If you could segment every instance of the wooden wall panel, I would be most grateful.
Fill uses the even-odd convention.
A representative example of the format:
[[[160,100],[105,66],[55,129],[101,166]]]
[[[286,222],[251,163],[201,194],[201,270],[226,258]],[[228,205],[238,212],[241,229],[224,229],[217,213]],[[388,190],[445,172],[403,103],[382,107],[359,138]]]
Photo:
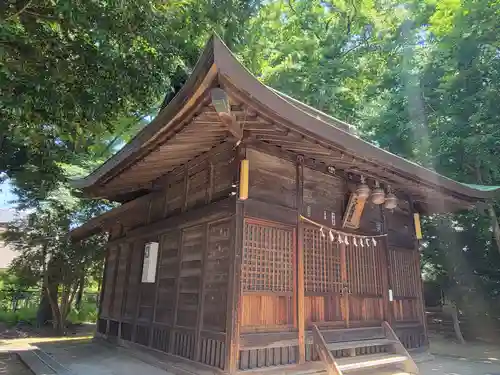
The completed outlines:
[[[373,325],[379,325],[383,320],[383,302],[382,297],[373,297],[353,296],[349,296],[349,310],[350,324],[351,326],[356,325],[357,322],[373,323]]]
[[[178,297],[176,319],[176,326],[196,328],[198,301],[200,297],[200,280],[202,271],[203,247],[204,235],[203,226],[199,225],[194,227],[187,228],[182,231],[182,246],[179,278]]]
[[[419,321],[423,319],[421,301],[419,298],[421,285],[419,261],[420,255],[418,251],[391,247],[389,250],[389,263],[394,299],[392,305],[393,315],[396,321]]]
[[[137,320],[145,322],[151,322],[153,318],[154,305],[155,299],[155,283],[139,283],[139,294],[140,292]]]
[[[383,233],[383,220],[381,206],[375,204],[368,200],[365,204],[361,218],[359,232],[363,234],[370,234],[379,235]]]
[[[203,205],[206,201],[207,193],[207,189],[210,189],[209,182],[209,172],[210,172],[208,163],[204,162],[197,166],[192,168],[189,170],[188,181],[187,198],[186,207],[189,208],[198,206]]]
[[[205,269],[203,319],[202,328],[218,332],[226,332],[226,311],[229,275],[230,263],[229,265],[231,246],[231,220],[227,219],[222,221],[209,225],[208,232],[208,245]]]
[[[129,272],[127,280],[125,301],[124,305],[123,318],[127,320],[133,320],[136,314],[138,298],[138,293],[142,269],[143,250],[144,242],[140,241],[130,244],[132,251],[130,258]]]
[[[152,198],[150,205],[149,216],[149,222],[154,222],[160,220],[164,217],[165,204],[166,194],[164,193],[165,194],[158,195]]]
[[[342,227],[342,214],[346,203],[347,185],[345,181],[341,178],[323,173],[306,167],[304,170],[303,193],[303,209],[301,214],[327,226],[332,227]]]
[[[237,162],[235,156],[236,155],[235,151],[231,148],[212,157],[211,161],[213,172],[210,183],[211,189],[210,194],[211,200],[216,200],[226,196],[233,190],[232,186],[237,169],[235,165]]]
[[[118,247],[120,248],[118,262],[118,267],[116,277],[115,289],[113,301],[113,305],[111,311],[111,317],[115,319],[120,320],[122,316],[122,306],[125,294],[125,283],[127,275],[126,275],[128,264],[130,252],[129,248],[129,244],[123,244]]]
[[[164,209],[165,213],[164,217],[165,216],[172,216],[180,212],[182,208],[183,204],[184,194],[185,189],[184,186],[184,171],[179,171],[174,174],[169,174],[168,179],[168,183],[166,192],[165,205]]]
[[[113,304],[112,298],[113,298],[115,283],[115,276],[118,259],[118,249],[117,245],[112,247],[108,248],[107,262],[106,269],[106,273],[104,277],[104,290],[103,299],[101,302],[101,311],[100,316],[106,318],[110,318],[111,316],[112,302]]]
[[[290,326],[293,322],[293,308],[291,296],[270,294],[244,294],[242,298],[242,320],[241,318],[242,331],[250,331],[254,329],[264,328],[273,330],[280,326]]]
[[[251,149],[247,149],[247,159],[249,159],[249,197],[258,200],[292,208],[296,208],[296,168],[294,164],[279,158]]]
[[[313,324],[319,324],[327,322],[337,322],[341,325],[343,325],[342,304],[342,298],[340,294],[316,295],[310,293],[306,293],[305,300],[305,316],[306,326],[310,327]]]
[[[158,287],[156,305],[156,309],[155,322],[173,325],[174,307],[176,296],[176,283],[178,275],[179,265],[179,231],[171,231],[161,237],[158,276]],[[161,336],[162,333],[157,334]]]
[[[398,203],[398,207],[394,210],[385,210],[385,215],[387,228],[388,238],[387,238],[389,246],[410,249],[415,249],[416,240],[415,236],[413,218],[413,213],[410,209],[408,201],[399,198]]]

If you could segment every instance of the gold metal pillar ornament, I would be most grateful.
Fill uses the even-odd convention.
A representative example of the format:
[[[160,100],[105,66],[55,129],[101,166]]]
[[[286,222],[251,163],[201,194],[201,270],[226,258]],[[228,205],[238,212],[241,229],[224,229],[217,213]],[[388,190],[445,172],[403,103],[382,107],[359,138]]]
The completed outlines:
[[[420,240],[423,238],[422,233],[420,219],[420,217],[418,213],[414,213],[414,221],[416,238],[419,240]]]
[[[239,192],[239,198],[240,200],[244,200],[248,199],[249,185],[249,160],[247,159],[243,159],[242,161],[241,159],[240,170]]]

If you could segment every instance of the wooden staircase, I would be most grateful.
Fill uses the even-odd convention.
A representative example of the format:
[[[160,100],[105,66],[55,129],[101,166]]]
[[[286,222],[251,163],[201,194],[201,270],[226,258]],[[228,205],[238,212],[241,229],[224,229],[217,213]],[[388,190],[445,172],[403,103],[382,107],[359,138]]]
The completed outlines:
[[[323,363],[327,374],[329,375],[358,374],[396,374],[400,375],[405,374],[418,375],[419,371],[415,363],[407,351],[402,344],[393,330],[387,322],[383,322],[382,327],[375,327],[372,329],[361,329],[362,335],[351,341],[339,341],[328,343],[324,336],[329,332],[321,332],[317,326],[313,326],[313,344]],[[340,352],[349,354],[349,356],[336,357],[334,354]]]

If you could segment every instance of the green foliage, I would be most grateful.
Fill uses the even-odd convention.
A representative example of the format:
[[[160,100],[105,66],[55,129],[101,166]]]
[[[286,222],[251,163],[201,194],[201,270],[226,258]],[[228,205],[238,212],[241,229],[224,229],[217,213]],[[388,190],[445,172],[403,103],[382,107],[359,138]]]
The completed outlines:
[[[500,185],[500,107],[497,103],[500,92],[500,2],[496,0],[424,0],[405,2],[290,0],[261,1],[243,0],[107,1],[9,1],[0,6],[0,168],[13,181],[20,206],[35,208],[32,224],[16,222],[7,236],[21,253],[13,267],[19,280],[32,285],[41,279],[48,254],[53,270],[64,269],[51,275],[58,285],[71,285],[83,272],[99,274],[102,264],[101,237],[74,246],[67,240],[68,229],[111,207],[110,203],[79,200],[66,184],[67,178],[91,170],[133,137],[156,112],[164,96],[167,102],[183,84],[209,35],[215,30],[264,83],[356,126],[358,134],[379,146],[463,182]],[[426,219],[426,238],[423,244],[423,262],[427,276],[439,281],[457,300],[467,292],[491,299],[500,294],[500,256],[492,234],[492,221],[480,212],[469,212]],[[499,213],[499,201],[490,202]]]
[[[16,183],[17,193],[26,205],[35,205],[65,177],[58,163],[80,164],[86,162],[92,164],[106,158],[132,136],[145,123],[144,116],[154,113],[165,94],[171,96],[182,84],[196,60],[200,49],[213,31],[218,31],[230,45],[237,42],[248,19],[259,2],[236,0],[202,0],[150,1],[142,0],[108,1],[29,0],[3,2],[0,7],[0,172],[5,172]]]
[[[67,318],[67,320],[73,324],[90,323],[95,323],[97,320],[98,309],[95,303],[85,301],[82,305],[80,309],[75,308],[71,310]]]
[[[20,323],[27,323],[35,326],[36,320],[36,315],[37,311],[36,307],[31,307],[29,308],[22,308],[16,311],[0,309],[0,322],[5,323],[8,327],[12,327]]]

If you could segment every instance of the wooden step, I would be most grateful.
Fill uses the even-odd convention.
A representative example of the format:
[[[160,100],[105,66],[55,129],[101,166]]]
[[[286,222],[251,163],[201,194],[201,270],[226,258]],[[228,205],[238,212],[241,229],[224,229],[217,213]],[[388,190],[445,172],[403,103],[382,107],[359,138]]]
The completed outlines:
[[[337,342],[346,342],[366,340],[380,339],[384,339],[385,335],[384,330],[380,327],[358,327],[360,328],[338,329],[320,329],[321,333],[325,339],[325,341],[330,343]]]
[[[353,371],[362,369],[378,367],[399,363],[406,361],[408,358],[401,355],[382,353],[380,354],[366,355],[356,356],[352,357],[340,358],[336,360],[339,369],[343,372]]]
[[[394,341],[387,339],[377,339],[373,340],[362,340],[354,341],[340,342],[327,344],[327,348],[331,351],[341,350],[346,349],[350,349],[366,347],[381,346],[390,345],[394,343]]]

